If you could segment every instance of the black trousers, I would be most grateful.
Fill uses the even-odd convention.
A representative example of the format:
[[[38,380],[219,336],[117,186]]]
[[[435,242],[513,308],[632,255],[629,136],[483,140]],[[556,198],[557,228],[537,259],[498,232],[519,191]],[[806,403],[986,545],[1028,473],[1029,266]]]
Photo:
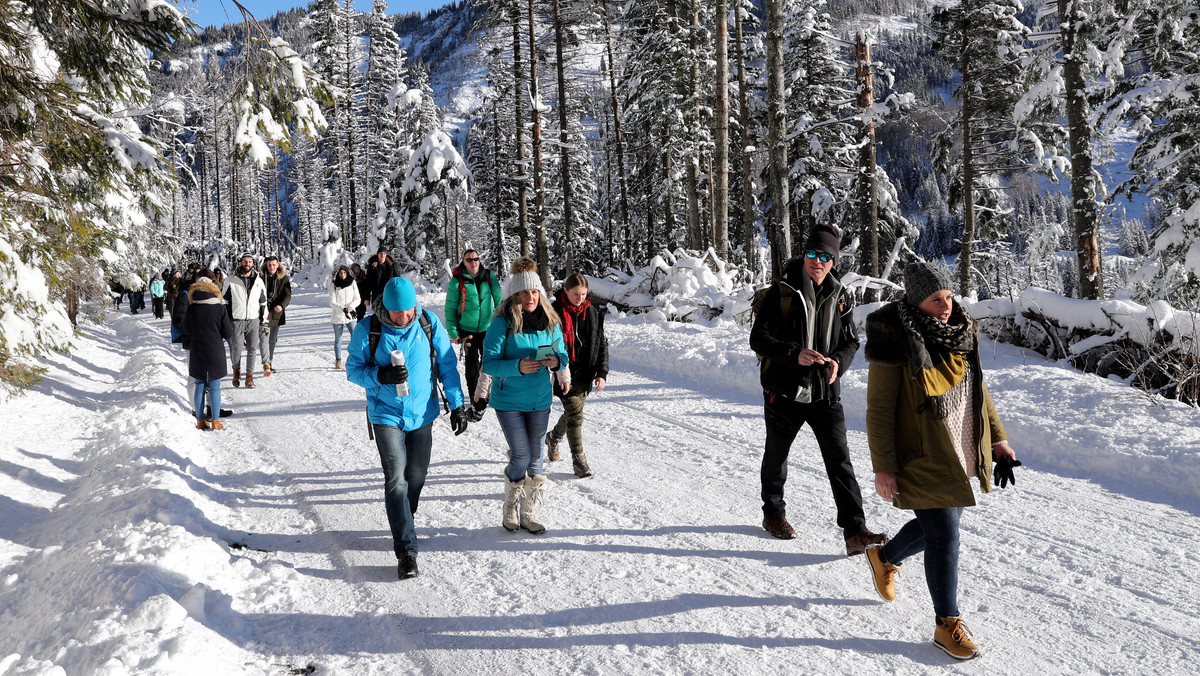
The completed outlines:
[[[152,303],[153,313],[156,318],[163,318],[164,314],[164,298],[160,297],[152,297]]]
[[[463,341],[465,356],[465,377],[471,402],[474,398],[481,370],[481,356],[485,332],[463,332],[459,331],[459,336]]]
[[[808,403],[799,403],[771,393],[764,393],[766,432],[765,450],[761,468],[763,511],[766,518],[780,518],[786,515],[786,504],[783,496],[788,470],[788,457],[791,446],[802,426],[807,423],[815,435],[825,466],[837,511],[837,524],[848,538],[866,529],[860,488],[855,476],[846,439],[846,428],[843,408],[840,402],[823,401]]]

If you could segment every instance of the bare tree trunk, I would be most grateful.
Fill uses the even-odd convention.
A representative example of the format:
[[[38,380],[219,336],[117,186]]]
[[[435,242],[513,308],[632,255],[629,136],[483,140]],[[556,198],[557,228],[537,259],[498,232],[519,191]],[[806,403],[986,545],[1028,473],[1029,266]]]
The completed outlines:
[[[568,121],[568,103],[565,79],[565,68],[563,52],[564,28],[561,12],[561,0],[552,0],[555,39],[558,95],[559,138],[561,158],[561,174],[563,197],[563,230],[566,256],[565,269],[569,272],[574,270],[574,226],[573,203],[569,158],[567,125]]]
[[[970,59],[965,50],[962,65],[962,89],[963,93],[961,110],[963,130],[962,134],[963,228],[959,266],[959,292],[963,297],[971,295],[971,255],[975,232],[974,193],[974,180],[971,115],[973,111],[970,80],[972,76]],[[963,33],[964,44],[968,44],[969,36],[966,22],[964,22]]]
[[[752,169],[752,157],[750,151],[750,116],[749,112],[742,21],[742,9],[738,6],[735,12],[735,21],[739,100],[739,118],[741,130],[741,185],[743,221],[745,248],[748,268],[753,271],[757,263],[756,248]]]
[[[497,266],[502,265],[503,258],[502,241],[503,243],[501,211],[499,207],[502,198],[501,181],[499,162],[500,152],[501,153],[498,108],[498,100],[493,106],[493,139],[494,143],[493,160],[493,171],[495,190],[495,201],[496,207],[495,212],[496,246]]]
[[[530,84],[532,123],[532,135],[531,139],[535,203],[534,225],[536,241],[536,254],[539,271],[545,289],[549,291],[551,287],[551,275],[548,257],[548,247],[545,223],[545,187],[542,175],[541,138],[540,97],[538,87],[537,62],[537,53],[535,37],[534,8],[535,0],[528,0],[527,8],[530,66]]]
[[[712,220],[714,224],[713,245],[718,255],[723,259],[728,257],[729,249],[728,223],[729,175],[729,125],[728,10],[728,0],[716,0],[716,63],[715,144],[712,174]]]
[[[878,278],[880,274],[879,249],[876,143],[875,129],[872,121],[865,117],[861,129],[862,148],[860,152],[859,200],[861,231],[865,233],[867,250],[866,271],[870,276]],[[858,88],[858,105],[865,116],[874,104],[873,73],[869,46],[859,33],[856,37],[855,53],[856,61],[856,76]],[[869,303],[878,300],[879,289],[867,289],[863,298]]]
[[[1098,210],[1096,202],[1096,183],[1092,165],[1091,130],[1088,124],[1089,113],[1085,92],[1085,84],[1077,30],[1079,24],[1077,15],[1080,11],[1075,0],[1057,0],[1063,55],[1063,61],[1071,168],[1072,213],[1075,235],[1080,298],[1094,300],[1103,299],[1104,292],[1101,255],[1098,239]]]
[[[216,203],[217,229],[224,235],[229,234],[224,232],[223,225],[221,197],[220,153],[218,111],[216,100],[216,91],[214,87],[213,94],[213,131],[214,151],[213,155],[215,174],[213,181]]]
[[[787,127],[783,48],[783,0],[766,0],[767,93],[769,161],[771,197],[770,224],[772,256],[772,279],[777,282],[782,273],[784,263],[791,258],[791,242],[788,203],[789,194],[786,137]]]
[[[622,228],[624,232],[625,258],[631,259],[633,254],[632,249],[632,237],[629,213],[627,191],[627,176],[624,159],[625,154],[624,143],[621,127],[621,116],[615,79],[615,63],[613,59],[613,45],[608,10],[608,1],[604,0],[604,22],[607,45],[607,52],[609,68],[609,80],[614,126],[615,151],[618,169],[618,179],[620,194],[620,207]]]
[[[520,255],[530,254],[527,186],[526,177],[529,170],[526,161],[524,143],[523,96],[522,88],[524,81],[522,77],[521,60],[520,11],[519,0],[512,0],[511,13],[513,32],[514,95],[516,149],[518,185],[518,230],[520,242]]]
[[[700,159],[693,143],[687,165],[687,194],[688,248],[695,250],[702,249],[702,238],[699,200],[700,178]],[[698,55],[699,9],[698,4],[699,0],[691,0],[689,42],[692,60],[691,79],[691,98],[695,120],[699,119],[698,112],[701,88]]]

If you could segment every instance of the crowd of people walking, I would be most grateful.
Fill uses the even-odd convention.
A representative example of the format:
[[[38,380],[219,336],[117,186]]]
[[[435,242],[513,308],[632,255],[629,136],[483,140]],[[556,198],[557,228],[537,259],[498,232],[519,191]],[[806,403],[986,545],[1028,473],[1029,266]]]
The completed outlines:
[[[779,280],[760,294],[748,343],[759,356],[765,433],[760,482],[764,530],[774,537],[793,540],[798,534],[788,520],[784,495],[791,447],[804,424],[812,430],[824,464],[847,556],[865,555],[873,587],[886,602],[896,599],[896,581],[904,561],[924,551],[924,572],[934,611],[934,644],[953,657],[966,660],[981,654],[958,609],[959,525],[964,508],[975,504],[972,479],[983,493],[1015,482],[1012,469],[1020,465],[982,379],[976,323],[956,300],[946,271],[919,259],[905,268],[905,295],[867,316],[865,357],[869,366],[866,420],[876,494],[913,515],[891,538],[867,527],[861,492],[848,448],[839,384],[860,346],[851,297],[836,275],[840,235],[832,226],[813,227],[801,254],[787,263]],[[546,463],[559,461],[565,438],[576,477],[593,476],[584,447],[584,407],[590,393],[605,390],[610,369],[604,310],[592,303],[587,276],[572,273],[552,296],[544,286],[536,262],[525,256],[514,261],[503,285],[474,248],[465,250],[448,283],[444,321],[421,306],[415,288],[383,247],[365,265],[336,265],[327,283],[335,367],[366,392],[367,416],[384,475],[384,504],[401,580],[419,575],[415,518],[433,454],[433,422],[445,413],[456,436],[493,409],[507,446],[500,525],[509,532],[545,533]],[[232,386],[254,388],[254,365],[260,354],[263,378],[275,372],[276,342],[292,297],[291,281],[278,258],[269,255],[258,268],[253,254],[245,253],[230,276],[194,265],[184,273],[166,269],[149,284],[155,316],[170,311],[173,341],[181,343],[187,355],[190,393],[197,429],[223,430],[220,386],[232,363]],[[114,294],[127,295],[136,315],[140,293],[112,283]],[[561,401],[562,413],[550,426],[553,399]]]

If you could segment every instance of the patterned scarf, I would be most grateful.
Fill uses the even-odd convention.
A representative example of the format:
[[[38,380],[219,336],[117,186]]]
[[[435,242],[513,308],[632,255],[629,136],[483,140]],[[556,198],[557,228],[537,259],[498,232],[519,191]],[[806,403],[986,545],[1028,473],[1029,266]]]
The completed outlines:
[[[928,399],[917,409],[918,414],[931,405],[935,405],[937,419],[945,419],[948,410],[943,397],[963,380],[967,373],[967,354],[977,347],[977,324],[959,303],[955,303],[949,320],[944,323],[938,319],[905,302],[899,302],[898,306],[900,320],[909,340],[911,365],[914,373],[922,382]]]
[[[564,339],[568,355],[571,362],[576,360],[575,344],[575,326],[577,322],[582,322],[587,310],[591,305],[590,300],[586,298],[582,304],[577,306],[571,305],[567,299],[565,291],[559,293],[558,299],[563,310],[562,314]]]

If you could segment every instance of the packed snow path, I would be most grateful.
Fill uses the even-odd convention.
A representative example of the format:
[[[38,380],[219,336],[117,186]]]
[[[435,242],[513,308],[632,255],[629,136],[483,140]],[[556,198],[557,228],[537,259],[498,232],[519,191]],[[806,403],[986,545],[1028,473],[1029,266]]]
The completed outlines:
[[[923,673],[933,668],[985,673],[1193,673],[1200,647],[1195,599],[1200,567],[1200,504],[1194,484],[1200,415],[1171,401],[1161,406],[1117,383],[1081,375],[1005,345],[986,344],[986,376],[1017,452],[1031,467],[1017,469],[1018,486],[985,496],[963,515],[960,606],[986,656],[958,664],[930,644],[934,622],[919,556],[900,573],[898,601],[887,605],[874,594],[863,557],[845,558],[820,454],[807,428],[793,447],[787,497],[798,540],[778,541],[762,531],[758,476],[763,433],[761,403],[743,328],[645,325],[637,317],[608,323],[613,369],[607,390],[588,399],[585,438],[595,477],[577,480],[568,460],[549,464],[545,535],[509,534],[499,526],[505,444],[493,412],[456,438],[443,417],[435,425],[433,462],[417,518],[421,576],[399,583],[384,511],[378,455],[366,432],[363,391],[334,369],[325,293],[297,291],[273,361],[280,370],[250,391],[223,384],[224,406],[236,410],[222,433],[196,431],[184,401],[180,353],[166,343],[166,320],[120,314],[96,327],[73,357],[54,357],[44,386],[0,408],[6,439],[0,443],[0,667],[18,672],[221,671],[478,674]],[[859,358],[844,383],[851,445],[871,527],[894,533],[909,516],[874,496],[863,422],[866,368]],[[440,293],[420,299],[440,314]],[[1100,479],[1087,478],[1091,454]]]

